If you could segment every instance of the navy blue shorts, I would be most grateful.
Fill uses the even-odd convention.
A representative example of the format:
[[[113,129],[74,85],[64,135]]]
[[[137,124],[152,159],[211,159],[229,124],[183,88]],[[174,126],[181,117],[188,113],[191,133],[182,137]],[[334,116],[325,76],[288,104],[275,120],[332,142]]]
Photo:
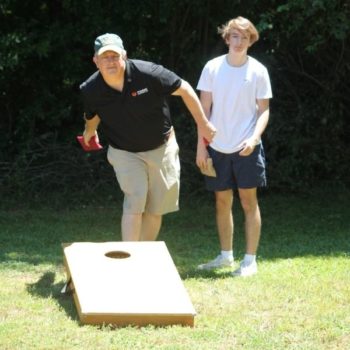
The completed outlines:
[[[221,191],[240,188],[244,189],[260,187],[266,186],[265,157],[264,150],[262,144],[258,144],[250,156],[240,156],[238,152],[227,154],[219,152],[209,147],[208,148],[209,154],[213,161],[213,165],[217,173],[217,177],[211,177],[205,176],[206,188],[210,191]]]

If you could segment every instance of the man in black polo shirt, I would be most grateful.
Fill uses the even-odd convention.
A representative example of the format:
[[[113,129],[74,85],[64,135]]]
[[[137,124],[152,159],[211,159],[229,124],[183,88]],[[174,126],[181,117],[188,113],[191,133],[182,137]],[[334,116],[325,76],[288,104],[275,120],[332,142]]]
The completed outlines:
[[[87,146],[94,135],[98,140],[97,127],[101,127],[109,144],[107,158],[114,169],[120,186],[124,194],[123,214],[121,222],[123,241],[155,240],[159,233],[163,214],[178,210],[180,166],[178,155],[178,148],[166,99],[170,95],[180,96],[193,117],[201,134],[210,142],[215,135],[215,129],[205,116],[196,93],[190,85],[175,74],[160,65],[144,61],[127,59],[121,38],[115,34],[107,33],[96,38],[94,47],[95,53],[93,58],[98,70],[81,85],[85,120],[84,142]]]

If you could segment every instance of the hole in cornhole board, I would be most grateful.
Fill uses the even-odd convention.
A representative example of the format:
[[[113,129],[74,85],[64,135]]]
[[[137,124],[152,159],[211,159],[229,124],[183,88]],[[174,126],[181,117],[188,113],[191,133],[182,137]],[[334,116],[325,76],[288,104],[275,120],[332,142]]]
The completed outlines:
[[[105,253],[105,256],[109,258],[116,259],[126,259],[130,257],[131,256],[128,252],[120,251],[112,251]]]

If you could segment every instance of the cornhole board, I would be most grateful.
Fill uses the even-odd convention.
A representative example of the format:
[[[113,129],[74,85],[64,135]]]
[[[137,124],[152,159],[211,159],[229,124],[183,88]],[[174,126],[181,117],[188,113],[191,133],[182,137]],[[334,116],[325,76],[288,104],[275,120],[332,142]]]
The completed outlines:
[[[112,324],[120,326],[133,325],[170,325],[177,324],[194,327],[195,310],[164,242],[158,241],[156,242],[109,242],[101,243],[79,242],[67,244],[63,244],[65,266],[70,289],[72,292],[80,320],[84,324]]]

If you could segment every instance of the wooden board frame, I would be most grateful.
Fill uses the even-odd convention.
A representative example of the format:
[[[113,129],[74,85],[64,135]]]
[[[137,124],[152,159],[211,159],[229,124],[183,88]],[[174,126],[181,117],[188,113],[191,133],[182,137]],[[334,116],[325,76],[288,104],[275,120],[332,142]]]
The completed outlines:
[[[126,326],[130,325],[139,326],[154,325],[159,326],[180,325],[193,327],[196,313],[171,257],[164,242],[158,241],[156,242],[112,242],[96,243],[86,242],[66,243],[62,244],[64,252],[64,265],[66,269],[68,288],[72,293],[81,323],[86,324],[110,324],[118,326]]]

